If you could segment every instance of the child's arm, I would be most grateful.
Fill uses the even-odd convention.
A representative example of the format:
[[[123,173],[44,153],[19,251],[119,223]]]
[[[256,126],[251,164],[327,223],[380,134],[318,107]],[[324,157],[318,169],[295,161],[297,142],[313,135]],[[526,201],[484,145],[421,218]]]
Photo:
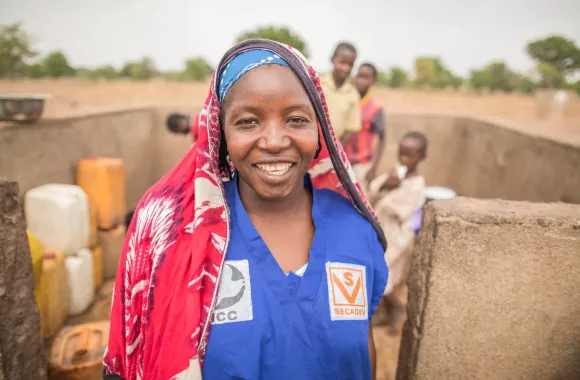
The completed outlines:
[[[424,202],[424,182],[416,179],[411,181],[407,180],[403,181],[399,188],[389,193],[378,201],[376,207],[381,212],[385,212],[389,215],[395,217],[402,222],[409,219],[417,209],[421,208]]]

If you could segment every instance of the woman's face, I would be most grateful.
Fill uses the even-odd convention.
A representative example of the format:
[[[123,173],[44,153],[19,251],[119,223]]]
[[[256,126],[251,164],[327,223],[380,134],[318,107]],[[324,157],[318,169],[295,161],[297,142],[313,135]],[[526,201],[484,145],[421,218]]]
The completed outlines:
[[[241,181],[263,199],[280,199],[303,187],[303,177],[308,170],[318,148],[318,127],[314,109],[303,87],[291,69],[278,65],[262,65],[246,73],[229,91],[224,101],[223,128],[231,161],[239,173]]]

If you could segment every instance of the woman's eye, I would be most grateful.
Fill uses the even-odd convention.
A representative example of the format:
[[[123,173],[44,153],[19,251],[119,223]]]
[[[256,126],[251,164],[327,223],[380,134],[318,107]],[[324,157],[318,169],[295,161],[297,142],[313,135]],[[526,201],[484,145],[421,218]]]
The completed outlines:
[[[243,119],[235,123],[237,125],[245,127],[253,126],[258,124],[258,122],[256,119],[250,118],[248,119]]]
[[[309,122],[305,119],[301,117],[292,117],[288,119],[288,123],[293,124],[301,124]]]

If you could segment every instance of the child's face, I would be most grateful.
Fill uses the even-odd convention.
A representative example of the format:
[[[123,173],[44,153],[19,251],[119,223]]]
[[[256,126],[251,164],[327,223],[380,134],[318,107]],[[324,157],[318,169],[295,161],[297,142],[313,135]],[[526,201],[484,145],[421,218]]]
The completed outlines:
[[[334,66],[333,71],[336,77],[341,80],[346,80],[350,74],[353,68],[356,57],[356,53],[348,49],[343,49],[339,50],[332,60]]]
[[[373,70],[367,66],[363,66],[359,68],[354,80],[355,85],[358,91],[361,95],[366,94],[375,81],[375,76]]]
[[[418,164],[424,157],[422,142],[414,138],[404,138],[399,145],[399,162],[403,165],[407,167],[409,171],[414,170]]]

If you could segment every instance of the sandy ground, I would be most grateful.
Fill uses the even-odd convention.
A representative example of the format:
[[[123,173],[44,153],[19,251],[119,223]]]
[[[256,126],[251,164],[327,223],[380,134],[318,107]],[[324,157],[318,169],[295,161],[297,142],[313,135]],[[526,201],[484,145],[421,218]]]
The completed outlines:
[[[569,93],[567,106],[562,109],[546,108],[545,94],[538,94],[534,97],[518,94],[480,94],[471,92],[437,91],[376,88],[375,95],[382,100],[388,112],[440,112],[473,115],[496,118],[521,125],[523,129],[561,137],[580,134],[580,98],[574,93]],[[209,91],[209,82],[195,83],[172,82],[159,79],[142,82],[126,80],[84,80],[76,78],[65,79],[21,80],[0,80],[0,93],[51,93],[54,97],[46,103],[44,118],[57,118],[137,105],[191,103],[193,110],[198,109],[203,103]]]

